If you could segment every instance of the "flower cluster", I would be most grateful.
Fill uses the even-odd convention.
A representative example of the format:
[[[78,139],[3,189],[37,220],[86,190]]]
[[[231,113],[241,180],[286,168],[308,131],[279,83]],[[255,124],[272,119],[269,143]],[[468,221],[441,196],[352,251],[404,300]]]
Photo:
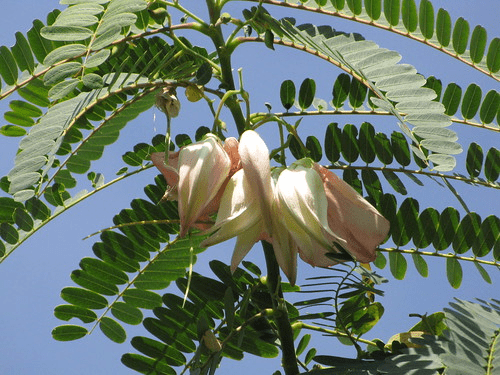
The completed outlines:
[[[272,244],[279,265],[291,283],[295,284],[297,268],[297,254],[306,262],[314,266],[329,267],[348,256],[365,263],[375,260],[375,249],[385,238],[389,231],[389,222],[369,203],[352,188],[329,170],[307,159],[299,160],[287,168],[275,168],[271,170],[268,147],[256,132],[250,130],[243,133],[239,142],[233,138],[227,138],[223,145],[214,135],[209,135],[203,141],[183,147],[179,152],[170,154],[166,163],[164,153],[156,153],[151,156],[153,162],[163,174],[169,187],[165,198],[179,200],[180,235],[184,236],[192,226],[209,235],[200,245],[208,247],[234,237],[237,239],[231,263],[233,271],[257,241],[264,240]],[[209,216],[217,212],[216,222],[212,223]]]

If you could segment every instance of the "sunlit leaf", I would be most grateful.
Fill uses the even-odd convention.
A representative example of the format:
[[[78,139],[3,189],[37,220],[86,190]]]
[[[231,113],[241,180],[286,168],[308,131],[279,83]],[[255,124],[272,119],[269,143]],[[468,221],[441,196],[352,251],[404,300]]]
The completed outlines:
[[[88,332],[86,328],[80,326],[72,325],[62,325],[54,328],[52,332],[52,336],[55,340],[60,341],[70,341],[79,339],[87,335]]]
[[[438,11],[436,21],[436,36],[439,42],[442,46],[447,47],[451,40],[451,18],[448,12],[445,9],[441,8]]]
[[[451,286],[456,289],[460,287],[462,281],[463,275],[463,271],[460,262],[455,258],[447,258],[446,263],[446,271],[448,280]]]
[[[464,18],[461,17],[456,20],[455,25],[453,31],[453,38],[452,42],[454,50],[458,54],[463,54],[467,47],[470,29],[469,24]]]
[[[487,37],[487,33],[485,28],[478,24],[474,29],[472,33],[470,44],[470,56],[472,61],[477,64],[481,62],[486,48]]]
[[[114,320],[106,316],[101,319],[99,326],[102,332],[111,340],[117,343],[123,343],[126,339],[126,332],[120,324]]]

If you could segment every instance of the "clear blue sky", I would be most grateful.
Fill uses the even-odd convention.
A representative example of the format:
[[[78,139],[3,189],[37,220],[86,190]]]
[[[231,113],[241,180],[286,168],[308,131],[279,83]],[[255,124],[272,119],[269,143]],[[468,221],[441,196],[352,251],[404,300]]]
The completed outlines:
[[[62,322],[53,317],[53,308],[63,302],[59,296],[60,289],[71,284],[70,272],[77,267],[81,258],[91,255],[92,239],[84,241],[80,240],[89,234],[112,224],[112,216],[121,209],[127,207],[133,198],[144,196],[142,189],[157,173],[151,170],[94,197],[88,202],[64,214],[34,236],[0,266],[0,298],[2,309],[0,324],[0,375],[55,375],[70,374],[74,375],[135,374],[120,363],[121,354],[132,350],[128,343],[119,345],[111,342],[98,330],[90,336],[75,342],[64,343],[53,341],[50,331]],[[387,340],[391,334],[405,331],[417,322],[407,317],[409,313],[430,313],[440,310],[455,297],[465,299],[499,297],[498,286],[489,285],[482,281],[472,265],[465,268],[465,276],[462,287],[456,291],[449,286],[444,273],[444,262],[430,262],[430,277],[425,279],[417,275],[410,258],[407,278],[403,281],[394,281],[387,268],[379,272],[391,281],[383,286],[387,294],[382,300],[386,310],[383,320],[367,337]],[[286,79],[294,79],[297,85],[306,77],[316,78],[319,97],[329,98],[333,81],[339,72],[332,66],[296,52],[272,51],[256,44],[242,47],[235,59],[234,68],[243,66],[246,89],[250,92],[254,111],[265,110],[264,102],[269,102],[279,109],[279,83]],[[386,48],[398,50],[403,56],[403,61],[414,65],[424,75],[433,74],[441,78],[445,84],[453,81],[465,88],[471,82],[487,83],[486,90],[500,86],[486,80],[472,69],[464,68],[453,59],[410,41],[336,19],[317,17],[317,24],[328,23],[344,31],[370,31],[364,35]],[[143,141],[147,142],[158,132],[164,132],[164,116],[157,110],[151,110],[126,127],[122,134],[122,140],[108,148],[104,157],[107,163],[99,162],[93,169],[97,171],[104,170],[109,180],[121,165],[121,155],[135,144]],[[9,1],[3,0],[0,15],[0,45],[13,45],[15,31],[27,32],[34,18],[45,19],[46,14],[59,4],[54,0],[29,0]],[[479,23],[486,27],[490,37],[499,36],[498,19],[500,12],[500,0],[481,1],[472,6],[470,0],[434,0],[435,9],[446,7],[453,19],[463,16],[474,26]],[[499,196],[482,189],[471,189],[461,184],[454,185],[468,200],[472,208],[484,217],[492,213],[500,214]],[[251,368],[247,357],[246,362],[223,361],[220,375],[238,371],[242,374],[271,373],[279,367],[279,360],[252,360]],[[449,192],[430,182],[426,186],[426,198],[421,200],[422,206],[432,205],[439,209],[459,205]],[[190,107],[185,100],[182,105],[193,110],[184,112],[174,123],[174,131],[192,133],[198,126],[206,124],[199,106]],[[208,272],[206,265],[210,259],[216,258],[229,263],[233,244],[224,244],[207,250],[198,260],[194,270],[201,273]],[[1,158],[0,177],[11,169],[18,139],[8,140],[2,137],[0,141]],[[354,355],[353,351],[330,338],[316,341],[320,354]],[[303,127],[317,133],[322,140],[326,121],[344,122],[344,118],[327,120],[320,118],[303,122]],[[478,131],[471,133],[490,146],[499,144],[499,135]],[[318,272],[300,261],[298,283]],[[395,121],[387,118],[373,123],[378,127],[389,127],[389,133],[398,129]],[[249,259],[264,268],[260,246],[255,246]],[[146,334],[141,327],[128,327],[129,336]],[[309,13],[295,13],[300,22],[313,22]],[[453,127],[465,141],[472,134],[457,126]],[[352,118],[353,124],[360,124],[365,118]],[[3,113],[7,107],[7,101],[2,101],[0,107]],[[414,193],[419,200],[423,191],[414,189]],[[500,282],[498,272],[492,274],[496,283]],[[310,72],[299,70],[304,66],[310,67]],[[237,9],[242,3],[236,2],[231,8]],[[464,74],[454,75],[459,67]],[[241,14],[235,10],[232,14]]]

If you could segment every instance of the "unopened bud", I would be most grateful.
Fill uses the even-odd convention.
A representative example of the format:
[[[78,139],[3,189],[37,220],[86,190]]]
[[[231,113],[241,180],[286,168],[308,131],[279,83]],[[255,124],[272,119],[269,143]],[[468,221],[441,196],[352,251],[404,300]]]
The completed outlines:
[[[222,350],[222,346],[220,342],[211,330],[206,330],[202,338],[202,341],[207,348],[212,352],[218,352]]]
[[[187,98],[190,102],[196,102],[203,98],[203,90],[202,86],[192,85],[190,85],[186,87],[185,94]]]
[[[161,93],[157,95],[156,100],[156,105],[162,112],[166,113],[169,117],[173,118],[177,117],[180,111],[180,106],[181,108],[180,102],[177,97],[175,88],[171,87],[165,87]]]

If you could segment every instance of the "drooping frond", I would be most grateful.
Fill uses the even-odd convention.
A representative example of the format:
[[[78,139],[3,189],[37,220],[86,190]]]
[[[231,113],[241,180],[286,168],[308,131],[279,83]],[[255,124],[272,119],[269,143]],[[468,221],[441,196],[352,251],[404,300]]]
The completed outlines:
[[[436,12],[430,0],[422,0],[417,8],[415,0],[335,0],[331,1],[321,0],[283,0],[266,0],[262,1],[250,0],[258,3],[276,5],[339,17],[387,30],[418,41],[444,52],[453,57],[457,57],[463,62],[489,75],[495,79],[500,81],[500,37],[494,37],[488,41],[486,29],[480,25],[476,25],[473,29],[465,19],[461,17],[453,22],[449,13],[445,9],[441,8]]]

